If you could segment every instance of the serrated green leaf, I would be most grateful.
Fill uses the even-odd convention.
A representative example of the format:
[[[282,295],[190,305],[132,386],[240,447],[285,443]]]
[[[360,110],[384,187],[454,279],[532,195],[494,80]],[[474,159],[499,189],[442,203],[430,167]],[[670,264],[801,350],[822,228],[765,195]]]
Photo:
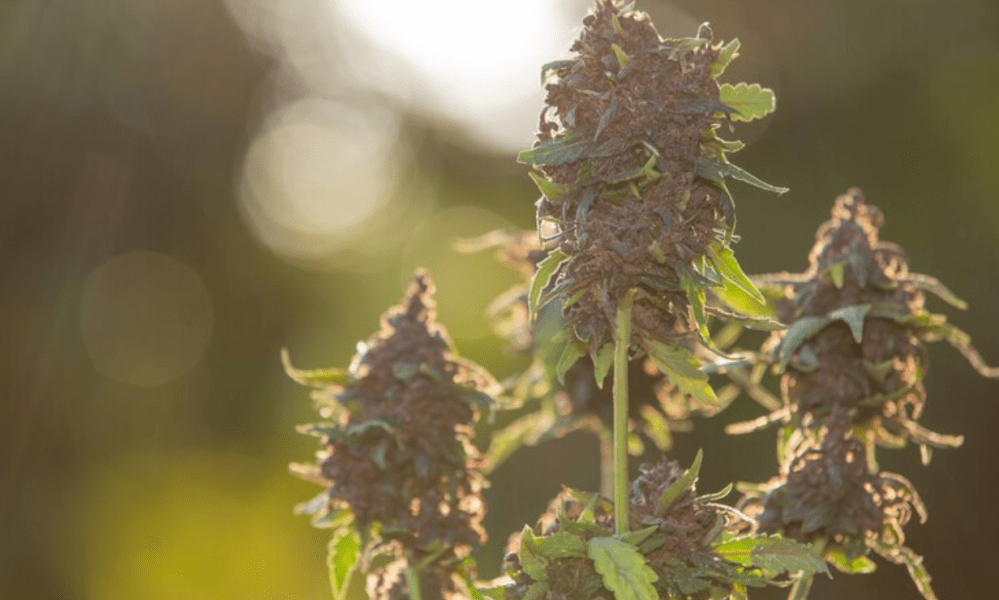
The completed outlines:
[[[727,279],[723,279],[721,288],[712,289],[712,294],[724,303],[726,307],[733,311],[739,316],[748,320],[745,325],[754,329],[771,330],[783,329],[783,325],[775,320],[775,312],[772,307],[765,302],[760,302],[757,298],[743,290]]]
[[[691,467],[662,493],[658,499],[655,514],[659,517],[664,517],[671,505],[678,500],[680,496],[694,486],[698,477],[703,458],[703,450],[698,450]]]
[[[736,325],[746,328],[761,331],[775,331],[787,328],[783,324],[769,317],[757,317],[745,315],[736,312],[732,312],[713,305],[708,312],[718,317],[723,321],[730,325]],[[733,290],[748,300],[750,297],[730,283],[726,282],[727,289]],[[728,347],[717,340],[714,340],[716,347],[721,348]],[[730,341],[735,341],[722,338],[721,342]],[[719,338],[716,334],[715,338]]]
[[[341,600],[345,598],[351,577],[356,569],[357,561],[360,554],[360,543],[356,533],[351,530],[333,538],[328,545],[327,564],[330,582],[333,595],[336,600]]]
[[[595,353],[591,352],[591,359],[594,365],[594,375],[598,388],[602,389],[605,380],[613,363],[614,355],[614,342],[608,342]]]
[[[537,268],[531,283],[528,299],[530,313],[532,322],[535,318],[539,309],[538,302],[543,290],[548,286],[552,276],[567,257],[564,253],[557,249],[549,252],[548,256],[538,264]]]
[[[351,380],[348,371],[342,369],[328,368],[305,370],[299,369],[291,365],[290,354],[287,348],[281,348],[281,360],[288,377],[300,384],[312,387],[321,388],[346,385]]]
[[[812,573],[828,573],[828,568],[823,560],[815,553],[811,547],[790,539],[776,536],[772,537],[756,537],[756,546],[749,552],[752,566],[779,573],[785,572],[792,573],[801,571],[807,574]]]
[[[593,143],[587,139],[577,139],[573,136],[568,135],[561,138],[543,143],[529,150],[525,150],[518,154],[517,162],[535,166],[555,166],[578,161],[588,155],[593,149]]]
[[[827,316],[806,316],[798,319],[787,330],[778,350],[778,372],[782,372],[786,369],[794,354],[803,343],[827,326],[833,320]]]
[[[775,110],[775,96],[773,91],[758,84],[747,84],[743,82],[736,85],[722,84],[719,88],[719,100],[737,112],[731,116],[732,120],[747,122],[767,116]]]
[[[586,557],[586,543],[580,536],[567,532],[557,532],[543,537],[535,537],[531,539],[532,548],[534,552],[546,558],[555,559],[573,557]]]
[[[739,39],[734,39],[729,42],[720,48],[717,57],[710,67],[710,76],[715,79],[723,73],[732,60],[738,56],[738,51],[740,44]]]
[[[765,305],[765,299],[761,293],[745,274],[735,257],[733,250],[716,241],[710,245],[708,249],[712,262],[720,275],[754,298],[759,303]]]
[[[713,548],[713,551],[728,561],[746,567],[751,566],[752,562],[750,555],[751,551],[756,547],[756,540],[752,537],[744,537],[728,541]]]
[[[615,534],[615,538],[633,546],[639,547],[654,533],[659,529],[659,525],[651,525],[651,526],[635,531],[630,531],[619,534]]]
[[[528,174],[535,183],[543,195],[550,201],[554,203],[558,203],[573,190],[573,186],[569,184],[555,182],[548,179],[543,175],[536,171],[530,171]]]
[[[539,582],[531,585],[521,600],[543,600],[548,590],[546,583]]]
[[[700,368],[700,364],[689,351],[681,347],[672,347],[657,341],[644,338],[645,346],[649,356],[674,385],[684,394],[689,395],[709,406],[715,407],[719,406],[718,400],[708,381],[708,376]]]
[[[605,587],[613,593],[616,600],[658,600],[659,596],[652,583],[658,580],[658,576],[635,546],[611,537],[597,537],[589,540],[587,544],[587,554],[593,562],[595,570],[601,575]]]
[[[533,532],[529,526],[525,525],[521,537],[521,549],[518,556],[520,561],[521,566],[524,572],[536,581],[544,583],[548,581],[547,565],[543,559],[535,553],[533,544],[535,537]]]

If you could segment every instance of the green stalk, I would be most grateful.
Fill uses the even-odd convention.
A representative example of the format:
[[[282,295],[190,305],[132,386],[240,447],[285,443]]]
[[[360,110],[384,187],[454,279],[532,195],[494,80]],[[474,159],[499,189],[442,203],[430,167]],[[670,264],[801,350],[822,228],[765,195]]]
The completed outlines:
[[[422,600],[422,592],[419,572],[416,567],[407,566],[405,573],[409,594],[411,600]]]
[[[630,346],[632,324],[631,320],[635,289],[630,289],[621,299],[618,306],[615,340],[613,390],[614,424],[614,501],[615,531],[620,534],[628,532],[629,528],[628,465],[628,354]]]
[[[607,498],[612,498],[614,493],[614,451],[613,428],[601,425],[598,433],[600,449],[600,495]]]

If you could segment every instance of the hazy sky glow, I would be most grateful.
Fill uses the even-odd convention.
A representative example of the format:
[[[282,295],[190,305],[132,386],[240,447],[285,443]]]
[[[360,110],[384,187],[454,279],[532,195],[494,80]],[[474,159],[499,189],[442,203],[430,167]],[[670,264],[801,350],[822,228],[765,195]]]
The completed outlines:
[[[346,0],[330,0],[344,20],[379,48],[402,59],[412,72],[426,108],[467,125],[485,136],[485,141],[513,152],[530,144],[543,92],[539,79],[540,65],[565,55],[573,37],[574,22],[581,19],[585,9],[572,16],[553,0],[507,0],[503,2],[469,2],[465,0],[442,0],[432,3],[419,3],[408,0],[387,0],[375,3]]]

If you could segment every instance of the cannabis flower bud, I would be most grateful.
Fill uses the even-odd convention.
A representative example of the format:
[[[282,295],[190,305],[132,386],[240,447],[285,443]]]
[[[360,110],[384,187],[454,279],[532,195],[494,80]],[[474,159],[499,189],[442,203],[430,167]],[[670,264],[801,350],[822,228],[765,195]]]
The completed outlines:
[[[897,245],[878,239],[884,216],[878,208],[865,204],[861,191],[853,188],[836,200],[831,220],[819,227],[806,272],[800,275],[778,274],[763,279],[781,288],[785,298],[778,308],[790,328],[773,334],[767,345],[775,355],[778,371],[783,372],[782,391],[795,422],[819,428],[838,407],[852,412],[852,426],[880,445],[897,447],[911,440],[922,447],[927,461],[930,447],[959,446],[961,438],[931,433],[916,422],[923,410],[926,396],[922,381],[927,369],[926,342],[944,339],[957,347],[984,376],[998,374],[986,366],[970,344],[970,338],[939,315],[929,314],[924,307],[926,290],[960,308],[967,306],[934,277],[910,272],[906,252]]]
[[[742,144],[719,140],[714,131],[727,119],[748,121],[773,111],[773,93],[756,85],[721,86],[715,81],[736,54],[738,42],[713,45],[711,28],[702,25],[696,38],[662,39],[645,14],[620,7],[610,0],[599,0],[572,49],[577,57],[544,65],[542,73],[548,92],[536,145],[518,158],[536,168],[531,174],[544,194],[537,206],[540,234],[553,248],[536,277],[531,303],[543,304],[547,298],[559,297],[575,337],[595,355],[612,340],[617,306],[626,293],[635,289],[632,323],[636,339],[652,339],[671,345],[691,333],[704,334],[704,287],[743,278],[728,246],[732,239],[734,207],[725,184],[725,176],[733,176],[779,192],[726,161],[726,153],[739,149]],[[539,303],[539,295],[555,273],[555,286]]]
[[[903,527],[915,511],[924,521],[927,513],[910,481],[899,475],[880,471],[875,454],[879,446],[900,447],[911,441],[920,446],[924,464],[929,462],[932,447],[958,447],[962,437],[935,433],[918,424],[927,398],[922,382],[927,368],[926,343],[944,339],[960,350],[983,376],[998,376],[999,371],[986,366],[970,343],[970,336],[924,308],[926,291],[962,309],[966,305],[933,277],[910,272],[905,250],[878,238],[884,215],[877,208],[866,204],[859,189],[852,189],[836,200],[831,219],[818,229],[806,272],[799,275],[781,274],[759,277],[770,297],[779,297],[775,310],[789,329],[773,333],[764,348],[772,354],[775,372],[781,375],[782,407],[758,423],[784,421],[778,449],[780,476],[761,486],[747,486],[743,505],[750,514],[758,514],[761,531],[779,533],[817,545],[828,562],[849,573],[872,571],[875,565],[866,556],[872,550],[887,560],[906,565],[918,589],[929,600],[935,598],[920,557],[904,545]]]
[[[410,568],[430,555],[421,568],[427,575],[421,587],[429,581],[450,581],[447,569],[437,568],[444,563],[450,564],[486,540],[482,522],[485,510],[479,452],[470,442],[472,427],[481,409],[490,407],[497,384],[483,370],[455,356],[445,330],[435,321],[432,283],[426,274],[418,271],[404,300],[384,314],[380,331],[359,347],[348,371],[329,370],[301,371],[288,366],[289,375],[301,383],[320,388],[316,396],[327,422],[300,427],[301,431],[321,438],[315,465],[292,465],[292,472],[327,488],[314,500],[301,506],[298,511],[314,515],[316,525],[340,527],[352,525],[361,538],[372,540],[370,548],[390,549]],[[401,566],[369,573],[369,584],[381,590],[398,590],[393,573]]]
[[[629,499],[632,530],[624,534],[613,535],[611,502],[594,494],[565,489],[555,498],[535,528],[527,527],[512,543],[505,562],[509,582],[502,597],[520,600],[525,598],[551,600],[612,597],[673,598],[735,598],[748,587],[784,584],[792,571],[824,571],[824,565],[803,546],[789,539],[749,534],[750,522],[738,511],[717,502],[729,493],[731,486],[715,494],[697,495],[695,487],[702,458],[699,453],[690,469],[684,470],[672,461],[641,465],[639,476],[631,482]]]

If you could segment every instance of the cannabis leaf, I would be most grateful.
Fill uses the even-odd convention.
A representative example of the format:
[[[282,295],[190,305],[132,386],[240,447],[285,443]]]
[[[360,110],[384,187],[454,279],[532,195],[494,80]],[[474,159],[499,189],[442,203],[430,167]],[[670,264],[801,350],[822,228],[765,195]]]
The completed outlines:
[[[735,257],[732,250],[720,243],[716,242],[710,245],[708,249],[713,263],[718,272],[727,280],[731,282],[755,299],[760,303],[765,303],[765,298],[745,274]]]
[[[538,304],[542,291],[548,286],[552,276],[560,265],[567,257],[565,254],[558,250],[552,250],[544,260],[539,263],[530,287],[529,294],[529,308],[532,320],[536,315],[539,308]]]
[[[747,567],[755,567],[777,573],[802,571],[806,573],[828,573],[827,566],[809,547],[793,540],[776,536],[749,536],[732,540],[715,547],[714,551],[730,562]]]
[[[290,360],[290,354],[287,348],[282,348],[281,353],[281,358],[286,374],[293,380],[302,385],[320,388],[326,388],[332,386],[342,386],[348,383],[350,379],[349,373],[345,370],[332,368],[326,368],[307,370],[299,369],[293,366]]]
[[[721,85],[719,89],[719,100],[737,112],[731,116],[732,120],[747,122],[767,116],[775,110],[775,96],[773,91],[758,84],[747,84],[743,82],[736,85],[726,84]]]
[[[734,58],[738,56],[738,51],[740,44],[739,39],[734,39],[720,48],[716,59],[710,68],[710,74],[712,78],[716,78],[722,74]]]
[[[691,396],[710,406],[718,406],[720,402],[708,382],[708,377],[700,368],[699,362],[693,357],[689,351],[681,347],[672,347],[657,341],[645,338],[645,346],[650,357],[671,382],[683,393]]]
[[[534,552],[546,558],[553,559],[572,557],[581,557],[586,556],[586,544],[584,540],[577,535],[567,532],[558,532],[544,537],[535,537],[530,540]]]
[[[537,166],[546,165],[555,166],[578,161],[589,154],[593,148],[593,143],[586,139],[579,139],[575,136],[569,135],[561,138],[543,143],[532,149],[521,152],[518,156],[518,162]]]
[[[346,597],[346,593],[360,553],[360,545],[356,532],[351,531],[341,533],[338,537],[334,537],[329,543],[328,548],[327,563],[331,587],[335,600],[342,600]]]
[[[595,570],[601,575],[605,587],[613,593],[616,600],[658,600],[659,596],[651,582],[658,581],[658,575],[646,563],[645,558],[636,547],[612,537],[597,537],[589,540],[587,544],[587,553],[593,562]]]

